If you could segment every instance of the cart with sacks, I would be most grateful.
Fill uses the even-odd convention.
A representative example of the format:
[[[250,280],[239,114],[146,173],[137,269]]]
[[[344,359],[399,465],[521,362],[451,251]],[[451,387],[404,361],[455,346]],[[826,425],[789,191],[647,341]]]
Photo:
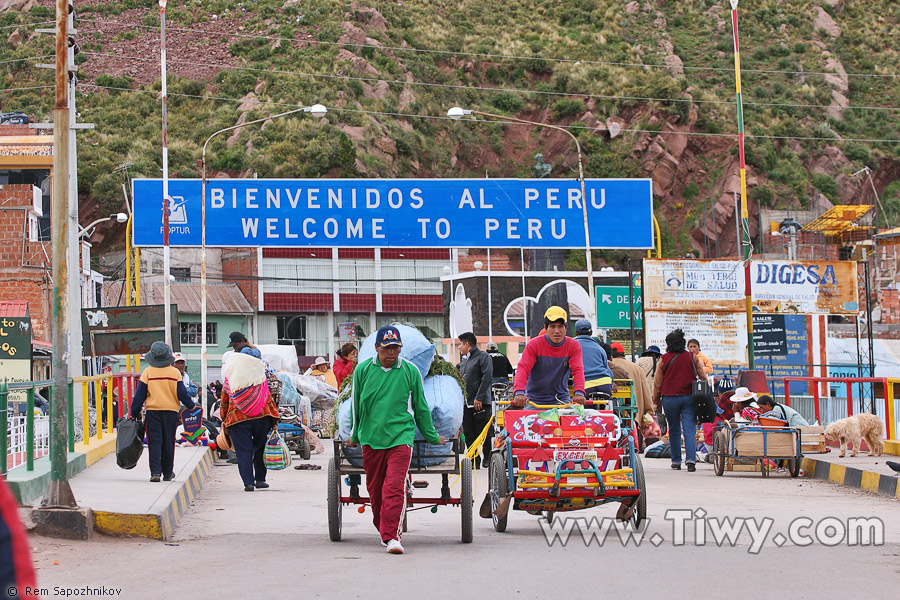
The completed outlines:
[[[415,440],[412,452],[411,463],[406,482],[406,492],[407,500],[402,520],[403,531],[407,531],[407,517],[409,512],[428,509],[434,512],[441,506],[460,507],[461,541],[467,543],[473,542],[473,509],[474,503],[472,461],[465,457],[461,441],[457,435],[442,446],[432,445],[423,440]],[[328,460],[328,527],[330,541],[340,541],[342,536],[343,513],[344,507],[356,507],[359,512],[365,512],[365,507],[370,505],[370,499],[364,494],[354,493],[350,477],[357,477],[359,481],[364,481],[365,472],[361,465],[361,452],[358,446],[347,447],[341,439],[334,439],[334,456]],[[420,479],[420,476],[441,474],[441,486],[439,495],[419,492],[427,489],[432,482]],[[450,475],[459,476],[459,496],[451,495]],[[357,484],[356,492],[363,484]]]
[[[596,409],[593,404],[539,405],[529,402],[524,409],[515,408],[510,401],[501,401],[494,404],[495,429],[496,433],[489,468],[489,493],[480,511],[482,517],[492,519],[495,531],[506,531],[509,510],[520,510],[552,520],[555,513],[586,509],[613,502],[621,503],[616,517],[622,521],[630,521],[636,528],[646,517],[646,485],[640,457],[637,453],[631,429],[614,410]]]
[[[472,542],[474,501],[472,460],[465,456],[465,447],[459,436],[464,402],[463,392],[459,382],[451,373],[456,373],[456,369],[435,356],[435,346],[413,327],[395,323],[403,341],[400,357],[416,366],[423,377],[423,389],[436,431],[447,439],[446,444],[430,444],[416,431],[406,486],[406,502],[402,523],[403,531],[407,530],[407,516],[410,512],[429,509],[433,512],[444,506],[460,508],[461,540],[466,543]],[[329,537],[333,541],[341,541],[345,508],[352,507],[362,513],[372,503],[365,493],[365,473],[362,461],[362,449],[358,446],[348,446],[343,442],[350,437],[352,408],[351,386],[346,386],[338,398],[336,410],[336,430],[333,443],[334,456],[329,459],[327,478],[327,504]],[[374,333],[360,345],[359,362],[363,361],[374,354]],[[436,475],[440,475],[440,490],[434,490],[438,483]]]

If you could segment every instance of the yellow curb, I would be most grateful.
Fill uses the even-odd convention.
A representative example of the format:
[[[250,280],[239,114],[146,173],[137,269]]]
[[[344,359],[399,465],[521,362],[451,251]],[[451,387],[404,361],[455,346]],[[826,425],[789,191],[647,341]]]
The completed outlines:
[[[116,449],[116,432],[104,434],[104,438],[101,440],[92,439],[91,443],[87,445],[80,442],[75,444],[73,452],[85,454],[86,466],[90,466],[109,454],[114,453]]]
[[[846,467],[838,464],[832,463],[830,466],[829,476],[829,480],[839,484],[843,485],[846,473]]]
[[[879,493],[879,484],[881,475],[880,474],[868,471],[862,471],[861,482],[861,487],[869,492]]]
[[[883,453],[888,454],[900,456],[900,441],[896,440],[884,440],[884,448]]]
[[[94,529],[107,535],[141,537],[163,540],[169,539],[183,516],[190,506],[191,501],[195,499],[209,475],[214,461],[214,453],[209,449],[197,464],[186,480],[164,508],[155,508],[155,512],[147,514],[131,514],[99,511],[94,511]]]
[[[815,468],[817,461],[814,459],[804,457],[801,462],[801,468],[803,472],[803,477],[813,478],[815,473]]]
[[[108,535],[141,537],[164,540],[161,515],[145,514],[129,514],[93,511],[94,530]]]

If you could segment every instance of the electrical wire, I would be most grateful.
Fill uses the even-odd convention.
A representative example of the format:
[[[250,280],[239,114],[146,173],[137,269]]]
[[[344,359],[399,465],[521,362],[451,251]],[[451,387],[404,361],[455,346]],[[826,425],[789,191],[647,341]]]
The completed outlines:
[[[12,59],[0,61],[0,64],[6,64],[25,61],[38,60],[48,58],[55,58],[55,53],[46,55],[16,59]]]
[[[313,45],[342,47],[346,46],[403,52],[498,59],[505,60],[527,60],[574,64],[669,69],[670,65],[576,59],[536,56],[524,56],[439,50],[347,42],[329,42],[320,40],[288,38],[261,34],[252,34],[171,27],[167,25],[167,32],[199,33],[205,35],[219,35],[242,38],[257,39],[264,39],[272,41],[285,41]],[[836,74],[832,72],[821,72],[755,69],[742,68],[742,73],[782,74],[797,75],[817,75]],[[161,26],[154,26],[142,24],[79,18],[79,22],[114,25],[132,28],[139,28],[159,30]],[[726,67],[705,67],[684,65],[682,69],[689,70],[723,72],[734,73],[734,69]],[[846,73],[847,76],[882,78],[899,78],[900,74],[858,73]]]
[[[55,85],[46,85],[42,86],[32,86],[28,87],[12,88],[0,89],[0,92],[13,92],[40,89],[55,88]]]
[[[239,66],[217,63],[208,63],[167,58],[167,63],[239,71],[246,71],[342,80],[369,82],[382,82],[393,84],[491,92],[504,92],[574,98],[586,98],[635,101],[682,102],[704,104],[734,105],[734,100],[704,100],[688,98],[671,98],[605,95],[589,93],[557,92],[516,88],[476,87],[459,84],[451,84],[359,77],[353,76],[303,72],[264,68]],[[743,106],[811,108],[821,110],[826,110],[833,107],[811,104],[743,102]],[[159,59],[106,53],[85,52],[83,54],[112,58],[158,63]],[[900,107],[888,106],[862,106],[850,105],[842,108],[844,110],[871,110],[900,111]]]
[[[222,64],[193,62],[167,58],[167,63],[172,63],[223,69],[294,75],[317,78],[334,79],[367,82],[381,82],[405,85],[493,92],[512,92],[524,94],[532,94],[563,97],[587,97],[601,99],[671,102],[684,102],[722,104],[733,104],[733,101],[711,100],[695,100],[688,98],[662,98],[600,95],[585,93],[578,93],[556,92],[510,88],[475,87],[459,84],[444,84],[429,82],[424,82],[357,77],[346,75],[322,74],[237,66]],[[158,63],[159,59],[86,52],[86,54]]]
[[[813,137],[795,136],[781,136],[746,134],[744,138],[765,139],[808,140],[826,141],[834,143],[851,142],[886,143],[900,143],[900,139],[856,138]],[[449,116],[424,115],[405,113],[365,110],[334,107],[329,107],[328,111],[346,112],[396,117],[401,118],[412,118],[453,121]],[[638,133],[649,133],[659,135],[677,134],[696,137],[709,137],[738,138],[738,133],[717,133],[674,131],[623,128],[621,132]],[[242,99],[184,94],[169,92],[168,97],[177,96],[205,100],[227,101],[241,104]],[[90,84],[78,84],[83,87],[105,89],[138,93],[148,93],[159,95],[156,91]],[[502,125],[532,125],[510,121],[489,120],[473,118],[466,121]],[[559,125],[560,128],[574,130],[593,130],[589,126]],[[297,107],[301,106],[295,104],[260,101],[262,105]]]
[[[54,21],[45,21],[41,22],[37,22],[24,24],[19,24],[4,26],[0,27],[0,30],[12,29],[19,28],[50,24],[54,24]]]

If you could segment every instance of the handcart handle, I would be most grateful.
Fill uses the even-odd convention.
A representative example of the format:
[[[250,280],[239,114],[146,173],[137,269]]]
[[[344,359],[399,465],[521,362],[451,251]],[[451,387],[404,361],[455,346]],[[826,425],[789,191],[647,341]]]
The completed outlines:
[[[565,404],[539,405],[527,399],[526,404],[536,409],[543,410],[555,408],[565,408],[574,406],[579,403],[572,402]],[[606,404],[606,401],[594,402],[590,401],[586,401],[582,406],[597,404]],[[512,405],[514,401],[497,401],[496,405]]]

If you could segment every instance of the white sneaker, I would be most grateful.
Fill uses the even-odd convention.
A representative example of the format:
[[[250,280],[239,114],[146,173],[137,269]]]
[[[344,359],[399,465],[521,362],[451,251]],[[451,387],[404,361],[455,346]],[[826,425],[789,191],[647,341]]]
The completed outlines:
[[[404,550],[399,540],[393,539],[388,542],[386,547],[388,553],[393,554],[403,554]]]

